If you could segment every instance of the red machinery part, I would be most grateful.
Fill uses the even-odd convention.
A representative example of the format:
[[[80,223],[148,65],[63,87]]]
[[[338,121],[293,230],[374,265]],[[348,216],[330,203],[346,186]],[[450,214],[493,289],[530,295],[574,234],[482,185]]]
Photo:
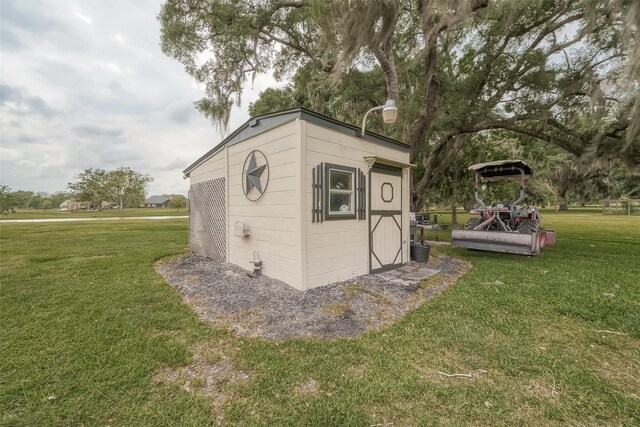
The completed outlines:
[[[556,231],[554,230],[545,229],[546,241],[546,245],[548,246],[552,246],[556,244]]]

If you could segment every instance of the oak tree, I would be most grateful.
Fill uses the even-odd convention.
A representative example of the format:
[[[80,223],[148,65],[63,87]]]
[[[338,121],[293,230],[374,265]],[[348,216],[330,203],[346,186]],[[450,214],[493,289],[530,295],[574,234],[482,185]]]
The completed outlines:
[[[14,196],[11,192],[9,187],[5,185],[0,185],[0,215],[6,215],[10,213],[10,212],[14,212],[14,208],[17,206],[17,202]]]
[[[640,163],[640,99],[640,47],[637,41],[640,21],[640,2],[621,0],[538,0],[525,2],[512,0],[421,0],[351,1],[275,0],[238,2],[229,0],[167,0],[160,13],[162,51],[181,62],[189,74],[205,85],[207,96],[195,104],[225,130],[232,104],[239,103],[241,90],[258,73],[272,70],[277,77],[294,79],[289,99],[302,99],[314,110],[357,124],[366,110],[383,102],[385,97],[396,99],[400,109],[399,121],[383,132],[411,145],[410,161],[418,165],[414,175],[412,208],[421,208],[428,188],[447,172],[474,135],[503,130],[553,144],[577,157],[597,160],[619,158],[633,166]]]
[[[128,167],[121,167],[110,171],[99,169],[87,169],[75,176],[75,181],[68,184],[68,188],[76,193],[80,199],[90,201],[100,206],[102,201],[114,202],[118,204],[120,211],[124,210],[124,206],[130,204],[137,205],[144,199],[148,188],[148,184],[154,179],[149,175],[135,171]]]

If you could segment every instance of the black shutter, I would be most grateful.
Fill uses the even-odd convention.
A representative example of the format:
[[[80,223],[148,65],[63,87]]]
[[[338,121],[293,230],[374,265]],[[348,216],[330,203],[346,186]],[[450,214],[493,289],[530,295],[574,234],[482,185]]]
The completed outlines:
[[[357,194],[356,201],[357,199],[357,216],[358,220],[362,220],[366,219],[366,204],[365,189],[366,185],[364,172],[358,169],[357,174],[357,184],[356,188]]]
[[[324,217],[323,216],[322,208],[323,202],[323,193],[322,189],[323,185],[323,174],[324,164],[322,163],[312,169],[312,222],[323,222]]]

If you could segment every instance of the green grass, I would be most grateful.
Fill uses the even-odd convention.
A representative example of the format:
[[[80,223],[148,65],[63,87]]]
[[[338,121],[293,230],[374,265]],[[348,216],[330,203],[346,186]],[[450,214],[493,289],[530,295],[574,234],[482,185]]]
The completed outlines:
[[[0,220],[9,219],[36,219],[59,218],[79,218],[102,217],[126,217],[149,216],[179,216],[188,214],[185,208],[181,208],[179,211],[173,208],[126,208],[121,212],[117,209],[104,210],[100,211],[60,211],[56,209],[50,209],[45,212],[43,210],[27,209],[16,209],[15,213],[0,216]]]
[[[546,227],[558,229],[558,245],[535,258],[440,248],[434,252],[466,257],[475,267],[441,295],[419,307],[397,323],[354,339],[335,340],[301,339],[272,342],[234,336],[201,323],[176,294],[152,269],[154,260],[184,251],[186,243],[186,220],[60,224],[0,224],[1,285],[0,316],[0,425],[212,425],[221,414],[229,425],[409,425],[634,425],[640,417],[640,218],[546,214]],[[228,397],[222,404],[211,396],[184,391],[179,384],[158,383],[153,376],[164,368],[188,365],[193,349],[204,346],[231,359],[237,368],[250,373],[249,381],[222,381],[217,388]],[[437,372],[472,374],[472,379],[445,377]],[[304,392],[311,379],[318,385]]]

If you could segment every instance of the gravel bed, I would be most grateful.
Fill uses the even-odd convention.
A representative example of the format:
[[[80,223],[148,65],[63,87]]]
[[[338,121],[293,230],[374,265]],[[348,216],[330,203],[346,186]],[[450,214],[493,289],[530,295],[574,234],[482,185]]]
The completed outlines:
[[[205,320],[217,326],[226,326],[239,335],[258,336],[267,339],[281,339],[299,337],[317,337],[330,338],[354,336],[396,320],[409,311],[440,292],[470,267],[467,262],[443,255],[433,256],[427,265],[429,269],[440,271],[422,283],[400,284],[389,281],[389,276],[385,273],[361,276],[353,279],[304,291],[299,291],[280,281],[264,276],[255,279],[248,277],[246,270],[232,264],[216,262],[204,257],[187,256],[156,264],[156,269],[183,297],[185,301]],[[417,267],[421,264],[412,263],[411,267]]]

